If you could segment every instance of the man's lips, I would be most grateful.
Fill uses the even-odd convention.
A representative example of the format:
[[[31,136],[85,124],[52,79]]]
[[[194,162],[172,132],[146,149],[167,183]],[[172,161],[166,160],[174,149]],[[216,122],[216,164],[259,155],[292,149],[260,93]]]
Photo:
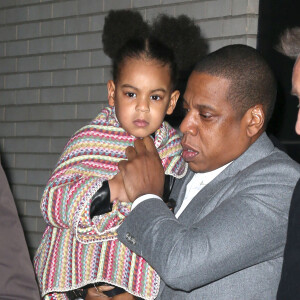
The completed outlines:
[[[188,146],[184,145],[183,144],[183,149],[182,156],[185,161],[188,162],[193,160],[193,158],[199,154],[199,152],[195,150]]]
[[[133,122],[137,127],[145,127],[149,125],[150,124],[146,121],[142,119],[138,119]]]

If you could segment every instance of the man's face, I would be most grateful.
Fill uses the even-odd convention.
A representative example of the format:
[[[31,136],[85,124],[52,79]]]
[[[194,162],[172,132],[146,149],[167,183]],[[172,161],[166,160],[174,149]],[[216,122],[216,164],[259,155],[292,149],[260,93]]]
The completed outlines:
[[[186,111],[186,115],[179,128],[183,134],[182,144],[183,148],[183,157],[189,165],[190,169],[196,172],[205,172],[214,170],[226,164],[240,156],[251,144],[247,135],[247,123],[245,115],[242,117],[237,116],[227,97],[229,87],[231,83],[228,79],[217,77],[204,73],[199,73],[194,71],[190,76],[184,96],[184,107]]]
[[[292,94],[298,97],[300,104],[300,59],[298,58],[294,66],[292,78]],[[296,124],[295,129],[297,134],[300,135],[300,110],[298,110],[298,115]]]

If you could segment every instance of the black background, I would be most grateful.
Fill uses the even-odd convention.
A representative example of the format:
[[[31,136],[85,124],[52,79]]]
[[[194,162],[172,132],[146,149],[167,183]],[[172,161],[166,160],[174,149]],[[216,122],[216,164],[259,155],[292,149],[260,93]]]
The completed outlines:
[[[295,124],[298,110],[297,109],[298,99],[290,95],[291,87],[291,79],[293,66],[295,61],[277,52],[274,48],[278,43],[280,35],[286,28],[300,26],[300,0],[260,0],[259,13],[258,31],[257,48],[262,54],[273,70],[278,81],[278,95],[274,113],[267,130],[268,134],[276,136],[284,146],[289,154],[300,163],[300,138],[295,132]]]

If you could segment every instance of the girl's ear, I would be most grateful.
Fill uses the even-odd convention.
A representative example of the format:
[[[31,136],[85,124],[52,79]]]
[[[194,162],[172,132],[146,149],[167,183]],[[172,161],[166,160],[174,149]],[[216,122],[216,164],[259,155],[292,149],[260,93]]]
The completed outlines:
[[[261,104],[259,104],[252,107],[246,112],[247,118],[247,134],[249,137],[253,137],[254,136],[263,128],[265,120],[265,117],[263,107]]]
[[[171,115],[173,112],[175,108],[180,95],[180,94],[179,90],[175,90],[171,95],[169,104],[166,114]]]
[[[115,104],[115,85],[113,80],[109,80],[107,83],[108,98],[108,102],[110,106],[114,106]]]

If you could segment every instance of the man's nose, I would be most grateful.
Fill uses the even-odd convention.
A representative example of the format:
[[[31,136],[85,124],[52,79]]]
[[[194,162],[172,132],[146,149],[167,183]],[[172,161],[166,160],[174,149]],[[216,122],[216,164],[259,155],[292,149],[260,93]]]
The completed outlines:
[[[180,131],[184,134],[189,133],[193,135],[196,135],[198,132],[198,125],[196,121],[194,116],[190,113],[188,113],[185,117],[180,125]]]

